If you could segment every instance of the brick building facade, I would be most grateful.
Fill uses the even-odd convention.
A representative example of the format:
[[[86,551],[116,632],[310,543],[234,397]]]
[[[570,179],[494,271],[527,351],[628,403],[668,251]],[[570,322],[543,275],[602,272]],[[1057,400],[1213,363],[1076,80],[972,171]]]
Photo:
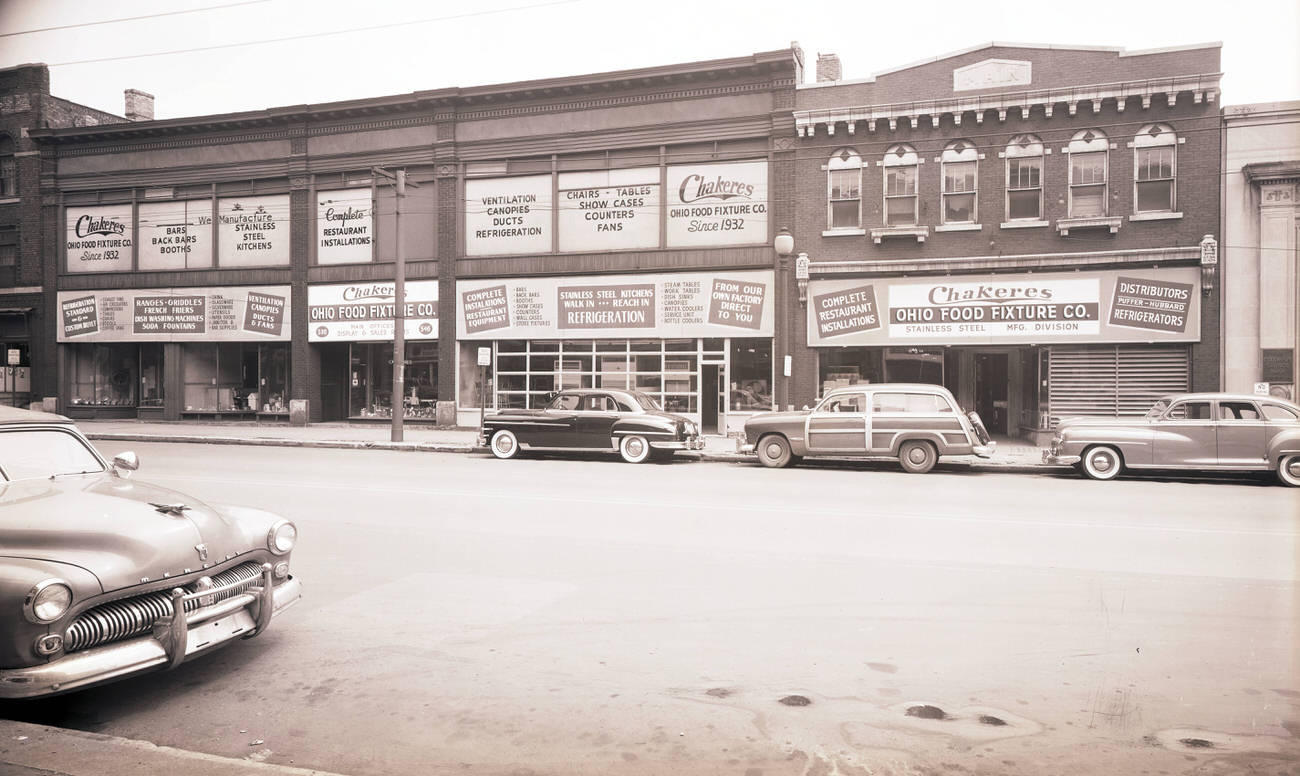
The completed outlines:
[[[296,399],[311,420],[387,418],[394,403],[393,350],[394,275],[399,251],[405,271],[404,384],[398,404],[408,418],[476,423],[480,407],[535,406],[556,388],[579,385],[637,387],[718,432],[773,404],[773,354],[788,351],[775,317],[789,272],[780,273],[771,243],[778,225],[794,223],[792,203],[778,193],[793,187],[793,103],[803,55],[793,48],[707,62],[215,116],[32,132],[45,160],[40,216],[46,228],[44,294],[60,364],[56,390],[61,410],[78,417],[240,418],[283,419]],[[407,182],[399,221],[393,174]],[[477,358],[482,349],[491,356],[482,381]]]
[[[991,43],[859,80],[820,81],[797,89],[794,209],[795,262],[801,288],[786,302],[793,347],[790,404],[808,403],[830,386],[861,381],[939,381],[982,415],[994,434],[1035,436],[1066,415],[1140,414],[1160,392],[1219,388],[1219,288],[1208,262],[1217,257],[1220,205],[1219,46],[1211,45],[1143,52]]]
[[[121,122],[123,118],[51,96],[48,68],[38,63],[0,69],[0,354],[4,355],[3,379],[0,383],[0,404],[23,406],[53,395],[56,376],[51,324],[44,305],[42,247],[48,236],[41,206],[40,182],[42,169],[39,152],[28,131],[46,127],[69,127]]]

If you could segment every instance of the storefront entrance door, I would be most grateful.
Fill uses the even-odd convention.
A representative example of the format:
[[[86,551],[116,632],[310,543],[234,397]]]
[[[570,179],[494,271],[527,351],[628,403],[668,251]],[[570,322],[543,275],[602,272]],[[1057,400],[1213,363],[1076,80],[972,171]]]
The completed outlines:
[[[717,363],[701,363],[701,431],[706,434],[725,434],[725,399],[723,375],[724,365]]]
[[[320,344],[321,366],[321,401],[322,420],[327,421],[341,420],[348,418],[349,360],[348,345],[344,343]]]
[[[1008,392],[1009,388],[1008,357],[1006,353],[975,353],[975,408],[990,433],[1004,435],[1008,434]]]

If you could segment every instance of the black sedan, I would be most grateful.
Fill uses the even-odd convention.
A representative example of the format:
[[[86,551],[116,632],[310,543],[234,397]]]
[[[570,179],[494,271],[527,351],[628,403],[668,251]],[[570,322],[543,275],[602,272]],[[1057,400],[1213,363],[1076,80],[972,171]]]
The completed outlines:
[[[480,433],[479,445],[486,445],[497,458],[506,459],[516,457],[522,449],[541,450],[618,452],[626,462],[639,463],[652,457],[669,459],[676,450],[699,450],[704,446],[697,424],[690,419],[663,411],[652,397],[637,391],[602,389],[581,389],[560,391],[544,409],[524,410],[505,410],[486,418]]]

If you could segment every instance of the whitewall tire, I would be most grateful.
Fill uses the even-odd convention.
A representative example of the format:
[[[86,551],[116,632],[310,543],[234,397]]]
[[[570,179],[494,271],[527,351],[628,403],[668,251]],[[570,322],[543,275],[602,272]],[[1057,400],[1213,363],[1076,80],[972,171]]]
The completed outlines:
[[[493,455],[499,459],[507,460],[516,457],[519,453],[519,443],[514,433],[508,430],[500,430],[493,435],[489,442],[489,446]]]
[[[1123,468],[1122,459],[1119,452],[1113,447],[1102,445],[1091,447],[1085,452],[1081,461],[1081,469],[1086,476],[1092,479],[1104,481],[1112,480],[1119,475]]]
[[[642,463],[650,457],[652,449],[646,437],[638,435],[628,435],[623,437],[619,443],[619,450],[623,460],[629,463]]]
[[[1300,487],[1300,454],[1286,454],[1279,460],[1277,472],[1280,480],[1283,484],[1293,487]]]

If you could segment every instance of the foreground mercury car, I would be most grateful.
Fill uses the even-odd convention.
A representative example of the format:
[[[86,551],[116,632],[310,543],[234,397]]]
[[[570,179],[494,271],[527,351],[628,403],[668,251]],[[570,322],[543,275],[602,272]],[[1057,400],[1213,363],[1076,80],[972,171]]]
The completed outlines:
[[[214,508],[177,492],[127,479],[139,465],[134,453],[122,453],[109,465],[64,416],[0,407],[0,698],[29,698],[62,693],[160,668],[169,668],[239,637],[260,635],[273,617],[300,599],[301,583],[289,573],[289,558],[297,538],[294,523],[259,510],[234,507]]]
[[[962,413],[951,393],[941,386],[925,384],[863,384],[833,389],[811,410],[758,414],[749,418],[744,425],[745,442],[738,447],[741,453],[756,453],[761,464],[778,469],[800,461],[804,456],[868,457],[894,457],[907,472],[923,473],[931,470],[941,455],[974,455],[991,458],[995,447],[976,412]]]
[[[698,426],[690,419],[663,411],[652,397],[637,391],[606,389],[573,389],[558,392],[544,409],[531,410],[517,409],[508,410],[486,417],[479,438],[479,446],[486,445],[497,458],[508,459],[517,456],[521,449],[617,452],[629,463],[640,463],[652,457],[668,458],[677,450],[700,450],[704,445]]]
[[[1088,477],[1099,480],[1114,480],[1125,468],[1214,471],[1276,471],[1280,481],[1289,486],[1300,486],[1300,406],[1274,397],[1217,393],[1198,393],[1162,397],[1142,418],[1081,418],[1062,421],[1043,456],[1044,463],[1076,466]]]

